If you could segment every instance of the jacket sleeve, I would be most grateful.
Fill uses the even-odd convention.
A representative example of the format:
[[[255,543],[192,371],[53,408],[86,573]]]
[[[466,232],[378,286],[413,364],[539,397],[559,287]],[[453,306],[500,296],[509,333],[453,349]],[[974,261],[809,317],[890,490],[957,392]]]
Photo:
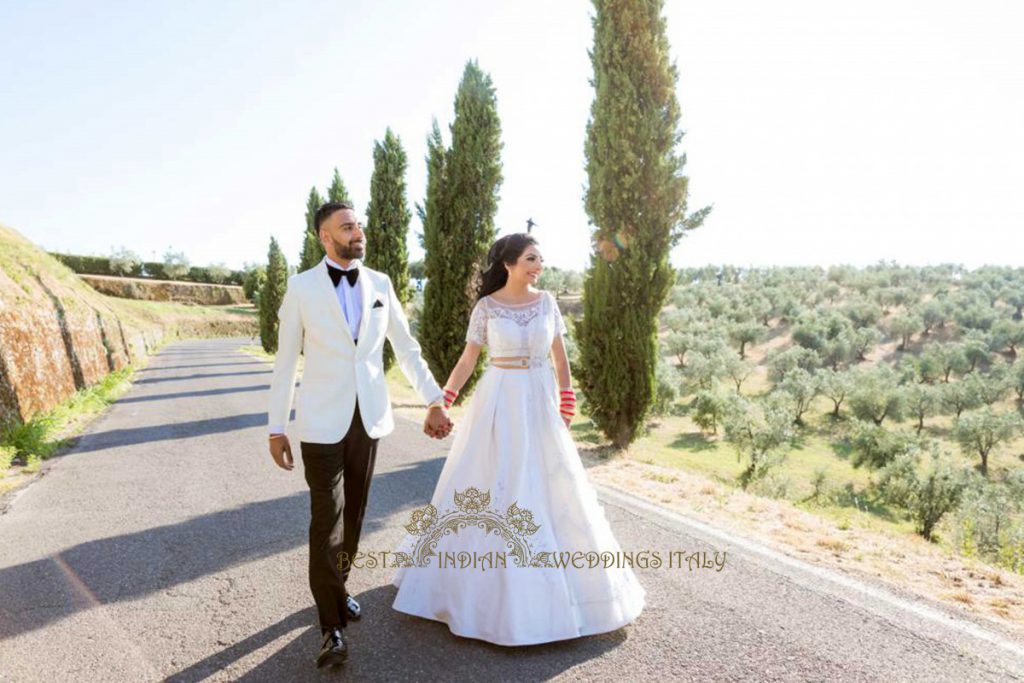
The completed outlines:
[[[294,395],[298,361],[303,341],[303,330],[294,275],[288,281],[288,285],[279,312],[278,347],[275,358],[269,394],[268,427],[272,430],[281,430],[287,426]]]
[[[386,274],[389,304],[389,316],[386,335],[391,343],[401,370],[423,400],[428,405],[443,398],[443,391],[434,378],[421,354],[421,346],[412,334],[401,303],[397,296],[390,278]]]

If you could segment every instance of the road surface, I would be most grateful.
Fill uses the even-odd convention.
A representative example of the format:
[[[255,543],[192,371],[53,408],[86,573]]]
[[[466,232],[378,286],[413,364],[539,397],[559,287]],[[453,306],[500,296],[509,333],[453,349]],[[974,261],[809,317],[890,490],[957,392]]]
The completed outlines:
[[[946,681],[1024,681],[1024,648],[1017,640],[928,604],[788,558],[617,492],[601,489],[602,505],[624,550],[725,553],[722,570],[637,569],[648,603],[639,620],[615,633],[530,647],[506,648],[455,636],[442,624],[393,611],[392,569],[354,569],[351,590],[361,601],[365,617],[347,629],[351,657],[341,670],[316,670],[312,662],[321,640],[307,580],[308,495],[296,446],[296,469],[289,473],[274,467],[266,450],[266,402],[271,366],[238,350],[248,339],[185,341],[165,347],[138,376],[132,389],[89,427],[72,450],[44,464],[43,476],[21,491],[0,519],[0,681],[190,681],[415,680]],[[418,423],[402,418],[380,447],[360,550],[392,551],[402,537],[410,510],[428,502],[449,444],[424,437]]]

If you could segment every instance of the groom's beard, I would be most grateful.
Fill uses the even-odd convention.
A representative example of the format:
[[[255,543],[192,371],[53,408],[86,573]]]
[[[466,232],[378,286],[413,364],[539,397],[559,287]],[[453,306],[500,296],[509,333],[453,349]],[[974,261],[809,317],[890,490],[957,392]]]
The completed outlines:
[[[337,256],[341,259],[346,261],[363,257],[365,249],[364,243],[359,243],[356,245],[343,245],[335,239],[331,238]]]

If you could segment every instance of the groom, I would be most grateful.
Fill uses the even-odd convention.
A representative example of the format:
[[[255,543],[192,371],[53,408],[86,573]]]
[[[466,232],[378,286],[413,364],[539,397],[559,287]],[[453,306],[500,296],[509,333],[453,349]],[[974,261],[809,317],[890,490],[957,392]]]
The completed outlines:
[[[316,666],[343,663],[348,653],[343,627],[361,617],[360,606],[345,590],[350,566],[339,566],[339,554],[350,559],[356,554],[379,439],[392,431],[394,424],[382,363],[384,337],[390,340],[401,369],[429,408],[423,430],[434,438],[444,438],[453,426],[446,412],[443,393],[423,360],[389,276],[361,265],[366,239],[351,204],[331,201],[318,209],[314,221],[327,256],[313,268],[291,276],[279,312],[278,346],[269,396],[270,452],[277,466],[290,471],[294,466],[289,439],[284,433],[293,398],[299,353],[303,353],[305,365],[296,408],[296,429],[312,506],[309,534],[309,582],[317,608],[323,639]]]

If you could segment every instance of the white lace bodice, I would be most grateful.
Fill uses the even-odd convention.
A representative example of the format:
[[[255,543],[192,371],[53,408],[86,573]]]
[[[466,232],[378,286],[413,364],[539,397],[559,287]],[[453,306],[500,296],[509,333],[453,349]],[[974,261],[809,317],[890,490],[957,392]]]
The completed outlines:
[[[487,346],[491,357],[522,355],[546,357],[556,334],[566,334],[566,326],[553,295],[543,290],[537,300],[518,304],[509,304],[498,302],[490,296],[485,296],[477,302],[472,312],[465,341]]]

